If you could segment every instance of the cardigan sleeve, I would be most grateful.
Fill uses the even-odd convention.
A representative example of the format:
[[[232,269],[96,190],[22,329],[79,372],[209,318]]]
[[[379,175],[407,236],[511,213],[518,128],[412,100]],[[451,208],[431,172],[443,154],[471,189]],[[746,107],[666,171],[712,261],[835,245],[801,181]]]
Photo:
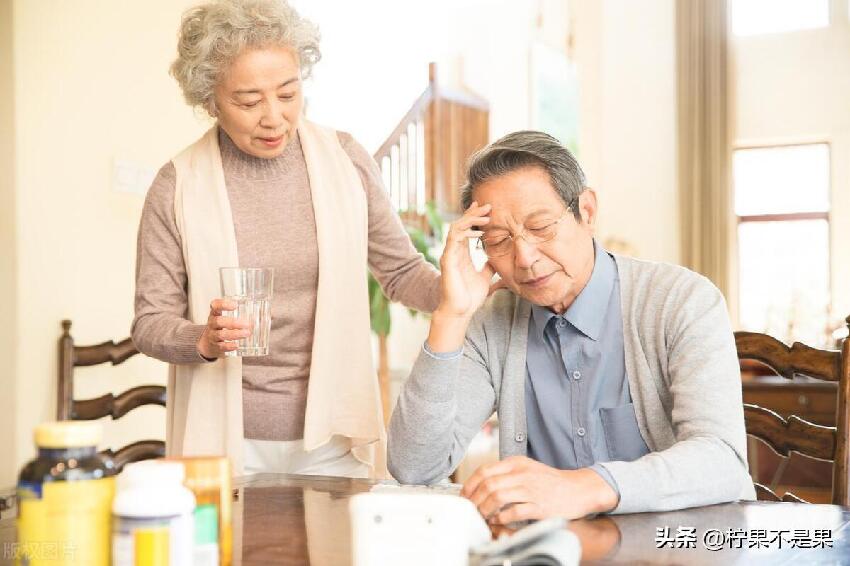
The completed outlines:
[[[495,410],[496,394],[485,357],[484,335],[474,318],[472,326],[480,330],[468,332],[463,350],[449,355],[432,354],[424,345],[400,394],[388,428],[388,470],[399,482],[410,484],[431,484],[448,477],[460,464],[471,441]]]
[[[207,361],[197,352],[197,344],[206,326],[194,324],[186,319],[188,310],[187,277],[180,236],[175,220],[174,205],[176,174],[174,165],[170,162],[161,168],[147,194],[140,221],[137,240],[135,315],[131,330],[133,342],[140,351],[152,357],[172,364],[201,363]]]
[[[424,312],[431,312],[438,306],[440,295],[440,274],[414,247],[397,213],[390,203],[379,168],[367,151],[348,134],[340,132],[339,137],[341,145],[355,166],[363,182],[368,204],[368,258],[369,268],[389,299]]]
[[[664,511],[755,498],[752,481],[748,473],[740,375],[732,330],[722,294],[707,279],[692,274],[670,290],[665,301],[654,308],[655,316],[663,318],[650,340],[659,348],[658,357],[666,360],[666,373],[662,381],[667,384],[672,404],[668,415],[654,415],[658,418],[669,418],[676,442],[666,449],[650,453],[632,462],[608,462],[600,464],[611,473],[620,490],[620,501],[614,513]]]

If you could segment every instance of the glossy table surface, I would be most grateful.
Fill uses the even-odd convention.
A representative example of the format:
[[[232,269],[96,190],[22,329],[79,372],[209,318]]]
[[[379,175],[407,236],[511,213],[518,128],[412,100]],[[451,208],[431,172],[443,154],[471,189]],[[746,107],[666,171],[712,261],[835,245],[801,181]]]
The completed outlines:
[[[582,564],[810,564],[850,564],[850,510],[836,506],[785,503],[747,502],[711,506],[671,512],[604,516],[571,522],[568,528],[577,534],[582,545]],[[374,482],[341,478],[260,474],[234,480],[239,494],[234,504],[234,565],[306,564],[335,566],[351,564],[351,545],[348,500],[354,494],[370,490]],[[7,549],[14,539],[14,519],[5,513],[0,523],[0,546]]]
[[[583,550],[583,563],[721,564],[738,563],[743,564],[850,563],[850,510],[828,505],[749,502],[711,506],[674,512],[603,516],[571,523],[569,528],[579,536]],[[241,523],[236,528],[235,554],[244,565],[275,564],[345,565],[350,563],[350,530],[348,500],[352,494],[370,490],[373,482],[347,479],[264,474],[236,480],[241,492],[234,514]],[[719,535],[714,530],[721,531],[725,540],[722,550],[708,550],[704,537],[708,536],[708,546],[718,545]],[[679,544],[687,546],[693,538],[695,548],[671,548]],[[826,533],[814,533],[828,530],[832,548],[827,547]],[[800,546],[819,546],[823,541],[823,548],[804,548]],[[669,528],[667,539],[663,538],[665,526]]]

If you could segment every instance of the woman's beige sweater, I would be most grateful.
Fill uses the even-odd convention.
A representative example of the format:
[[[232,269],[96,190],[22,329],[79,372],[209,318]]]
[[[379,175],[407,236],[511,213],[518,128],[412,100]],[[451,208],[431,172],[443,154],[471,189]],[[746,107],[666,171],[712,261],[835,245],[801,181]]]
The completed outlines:
[[[316,229],[306,165],[298,136],[290,142],[282,155],[273,159],[256,158],[239,150],[222,130],[219,140],[226,185],[232,213],[240,264],[246,267],[273,267],[275,274],[269,356],[243,358],[243,409],[245,438],[268,440],[302,439],[315,317],[318,279],[318,255]],[[133,341],[142,352],[171,364],[204,363],[195,347],[205,327],[187,321],[187,275],[174,213],[175,170],[171,161],[160,170],[147,195],[140,224],[137,249],[135,313],[132,330]],[[361,177],[367,195],[369,228],[369,267],[389,298],[425,312],[435,309],[439,298],[439,275],[413,247],[385,193],[379,169],[366,151],[349,134],[339,133],[340,143]]]

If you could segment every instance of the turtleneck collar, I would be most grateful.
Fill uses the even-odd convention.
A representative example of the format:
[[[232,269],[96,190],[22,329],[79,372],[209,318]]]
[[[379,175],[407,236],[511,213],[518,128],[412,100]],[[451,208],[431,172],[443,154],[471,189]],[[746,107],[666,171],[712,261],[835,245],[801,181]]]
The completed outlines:
[[[303,155],[298,133],[289,141],[281,155],[270,159],[262,158],[251,155],[239,149],[225,131],[219,127],[218,134],[223,168],[227,175],[236,178],[261,181],[278,179],[287,175],[292,169],[292,164]]]

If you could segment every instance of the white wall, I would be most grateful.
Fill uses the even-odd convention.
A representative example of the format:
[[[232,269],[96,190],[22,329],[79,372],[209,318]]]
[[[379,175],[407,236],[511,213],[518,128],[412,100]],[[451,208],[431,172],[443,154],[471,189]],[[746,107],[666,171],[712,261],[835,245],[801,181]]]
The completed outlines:
[[[15,323],[17,310],[16,264],[17,252],[16,245],[17,239],[16,234],[14,168],[14,103],[11,88],[4,86],[0,88],[0,204],[0,277],[0,320],[5,321],[0,327],[0,424],[0,486],[5,487],[12,485],[16,471],[15,460],[10,456],[15,436],[16,379],[17,335]],[[0,85],[13,85],[12,0],[0,0]]]
[[[576,53],[580,90],[580,154],[590,185],[597,190],[600,204],[599,240],[614,237],[625,240],[636,248],[638,256],[647,259],[678,263],[680,254],[678,215],[676,132],[675,5],[674,0],[645,0],[638,2],[627,0],[577,0],[576,5]]]
[[[454,7],[444,12],[456,15],[443,23],[448,26],[459,57],[457,73],[465,85],[488,101],[490,105],[490,140],[494,140],[510,132],[530,127],[530,100],[529,79],[530,49],[532,40],[540,35],[535,27],[539,8],[544,10],[544,16],[552,15],[545,5],[553,3],[509,0],[467,2],[465,9],[459,11]]]
[[[154,171],[207,127],[185,106],[167,70],[175,52],[175,35],[181,11],[190,2],[163,0],[142,3],[108,2],[89,0],[75,2],[14,0],[13,35],[14,82],[0,82],[3,99],[14,93],[14,163],[17,178],[13,197],[17,235],[10,258],[16,257],[17,316],[12,327],[17,340],[17,358],[4,356],[4,397],[9,390],[16,409],[11,446],[5,432],[0,451],[14,454],[12,465],[0,471],[0,485],[9,485],[21,464],[33,455],[32,432],[37,423],[54,418],[56,390],[56,343],[63,317],[75,320],[73,333],[79,344],[127,337],[133,310],[135,238],[143,196],[111,191],[111,170],[114,159],[126,159]],[[164,365],[137,357],[117,372],[108,368],[78,371],[78,395],[101,394],[106,386],[120,391],[141,382],[165,383]],[[121,444],[132,438],[164,436],[164,409],[149,406],[107,427],[107,445]]]
[[[831,215],[831,277],[833,309],[837,315],[846,316],[850,313],[850,248],[846,244],[850,228],[850,24],[846,2],[832,2],[832,25],[828,28],[770,35],[742,37],[734,39],[735,71],[734,76],[737,84],[736,115],[737,143],[742,146],[827,141],[831,147],[832,170]]]
[[[322,36],[322,59],[315,68],[313,78],[306,84],[307,116],[314,120],[351,133],[371,152],[377,149],[428,84],[428,62],[437,58],[444,42],[439,32],[427,42],[426,35],[441,28],[431,25],[432,10],[424,10],[420,14],[407,3],[387,0],[374,0],[367,2],[342,2],[331,0],[293,0],[292,4],[305,16],[318,25]],[[414,22],[415,26],[397,25],[397,22]]]

